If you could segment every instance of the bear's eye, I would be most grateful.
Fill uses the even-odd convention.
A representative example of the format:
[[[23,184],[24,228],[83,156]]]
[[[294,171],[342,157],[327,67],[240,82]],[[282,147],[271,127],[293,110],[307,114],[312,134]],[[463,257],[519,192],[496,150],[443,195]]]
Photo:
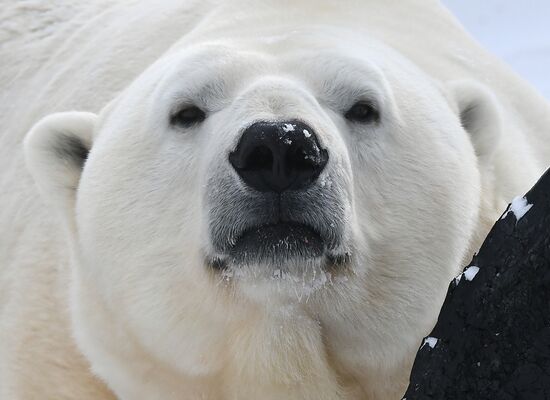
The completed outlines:
[[[195,106],[188,106],[175,113],[171,118],[171,123],[178,126],[185,127],[189,127],[193,125],[197,124],[205,120],[206,116],[205,112],[199,108]]]
[[[345,118],[349,120],[354,122],[365,123],[374,123],[379,121],[380,117],[378,110],[371,103],[364,101],[359,101],[352,106],[345,114]]]

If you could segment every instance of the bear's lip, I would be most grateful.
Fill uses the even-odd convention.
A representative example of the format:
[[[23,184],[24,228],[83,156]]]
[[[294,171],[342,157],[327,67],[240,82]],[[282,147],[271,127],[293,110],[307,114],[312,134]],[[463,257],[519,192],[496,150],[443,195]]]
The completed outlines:
[[[240,265],[239,264],[262,263],[277,264],[289,259],[310,259],[322,257],[326,250],[325,242],[320,234],[312,227],[305,224],[293,222],[278,222],[276,223],[255,226],[247,229],[241,233],[234,243],[228,250],[228,256],[232,264]]]
[[[261,224],[250,227],[242,231],[229,247],[215,255],[205,255],[205,263],[214,270],[225,271],[245,266],[262,266],[277,270],[283,270],[287,268],[300,270],[308,266],[314,266],[337,273],[347,270],[352,263],[352,256],[349,248],[342,246],[335,248],[330,248],[330,239],[310,225],[291,221]]]

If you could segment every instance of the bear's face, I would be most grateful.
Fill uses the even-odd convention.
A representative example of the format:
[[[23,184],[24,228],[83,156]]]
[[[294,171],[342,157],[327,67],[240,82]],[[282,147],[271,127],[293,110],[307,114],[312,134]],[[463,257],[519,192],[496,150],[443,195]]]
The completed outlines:
[[[270,40],[207,44],[178,48],[148,69],[94,121],[92,145],[77,185],[74,216],[74,258],[82,286],[90,287],[110,311],[159,357],[181,366],[199,346],[224,334],[223,326],[242,319],[246,304],[283,305],[315,315],[328,331],[338,331],[338,314],[358,318],[357,329],[363,322],[398,338],[408,328],[412,347],[433,321],[450,277],[456,272],[473,230],[479,202],[479,178],[474,150],[458,115],[436,83],[401,56],[377,43],[366,51],[351,39],[327,37],[322,46],[306,36]],[[193,338],[194,344],[180,351],[182,338]],[[196,370],[202,364],[194,360],[184,367]],[[66,146],[61,138],[54,146]]]

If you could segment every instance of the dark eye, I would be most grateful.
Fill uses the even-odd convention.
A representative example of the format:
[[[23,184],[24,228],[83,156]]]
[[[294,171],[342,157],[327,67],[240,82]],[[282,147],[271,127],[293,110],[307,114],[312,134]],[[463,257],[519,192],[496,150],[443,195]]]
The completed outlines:
[[[195,106],[187,106],[179,111],[171,117],[171,123],[178,126],[187,127],[197,124],[205,120],[206,116],[205,112],[199,108]]]
[[[354,104],[345,114],[345,118],[349,120],[354,122],[365,123],[374,123],[379,121],[380,117],[378,110],[370,103],[363,101],[361,101]]]

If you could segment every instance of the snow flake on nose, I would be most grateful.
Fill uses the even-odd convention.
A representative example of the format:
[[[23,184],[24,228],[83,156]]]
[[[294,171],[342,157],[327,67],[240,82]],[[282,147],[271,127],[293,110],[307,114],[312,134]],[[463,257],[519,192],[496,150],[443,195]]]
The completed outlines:
[[[307,129],[303,129],[303,133],[306,138],[312,137],[311,136],[311,134]]]
[[[284,132],[291,132],[295,130],[295,125],[290,123],[285,123],[282,128]]]

